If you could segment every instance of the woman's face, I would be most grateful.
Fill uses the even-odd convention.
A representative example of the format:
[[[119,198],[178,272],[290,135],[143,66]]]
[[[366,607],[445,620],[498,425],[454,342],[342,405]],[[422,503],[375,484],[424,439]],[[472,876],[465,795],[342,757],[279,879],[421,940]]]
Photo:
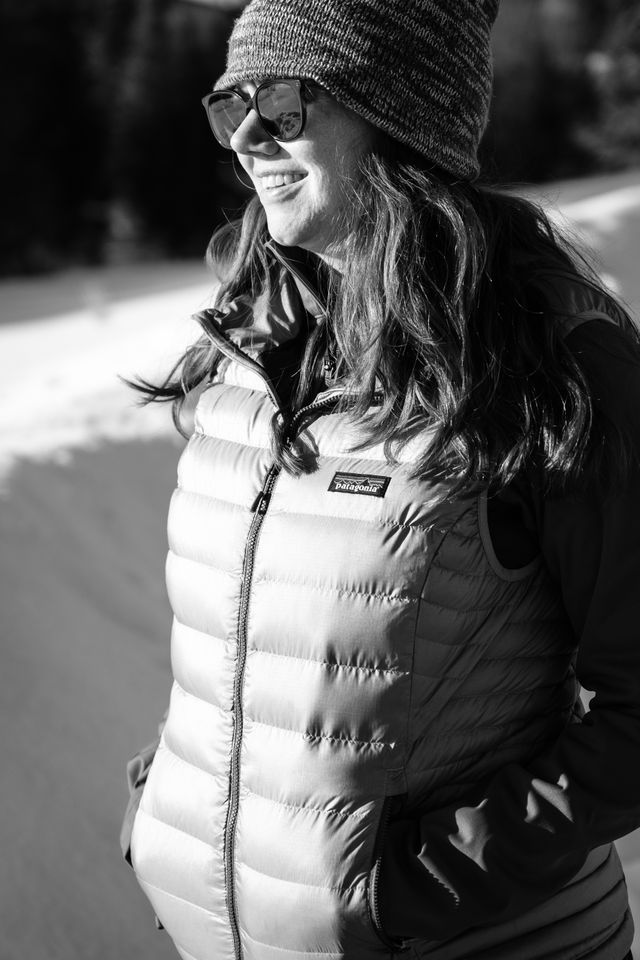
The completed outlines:
[[[337,222],[345,201],[345,187],[348,181],[356,178],[359,159],[373,147],[375,132],[365,120],[341,105],[325,92],[313,87],[314,97],[306,105],[306,122],[302,134],[294,140],[284,143],[273,140],[263,129],[255,110],[251,110],[231,139],[231,147],[251,179],[266,213],[268,228],[272,238],[284,246],[297,246],[317,254],[334,266],[339,266],[341,240]],[[237,86],[246,94],[253,94],[256,83],[246,82]]]

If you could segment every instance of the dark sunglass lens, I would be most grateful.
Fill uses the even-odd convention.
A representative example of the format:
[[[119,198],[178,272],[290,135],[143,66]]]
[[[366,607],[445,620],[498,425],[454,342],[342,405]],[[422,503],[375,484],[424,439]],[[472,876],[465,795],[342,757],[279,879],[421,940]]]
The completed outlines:
[[[240,96],[232,92],[225,91],[213,95],[208,102],[207,111],[211,127],[216,137],[223,146],[229,148],[231,138],[245,118],[246,110],[244,102]]]
[[[292,85],[279,80],[260,88],[257,98],[257,108],[266,131],[276,139],[285,141],[293,139],[301,134],[302,126],[302,108],[298,90]]]

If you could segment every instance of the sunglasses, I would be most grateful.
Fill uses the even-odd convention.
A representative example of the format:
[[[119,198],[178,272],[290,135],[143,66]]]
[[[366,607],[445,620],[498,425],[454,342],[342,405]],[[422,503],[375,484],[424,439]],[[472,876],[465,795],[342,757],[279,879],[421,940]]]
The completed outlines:
[[[202,100],[212,132],[220,144],[227,149],[231,149],[230,140],[251,110],[255,109],[262,127],[268,136],[279,142],[288,142],[300,136],[304,128],[306,117],[306,103],[313,98],[310,81],[294,79],[273,79],[262,82],[251,96],[234,89],[215,91],[206,95]]]

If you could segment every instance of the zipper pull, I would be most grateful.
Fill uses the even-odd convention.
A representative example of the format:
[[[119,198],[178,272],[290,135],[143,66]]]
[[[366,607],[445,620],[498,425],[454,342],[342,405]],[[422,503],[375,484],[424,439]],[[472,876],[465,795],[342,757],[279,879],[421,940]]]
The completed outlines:
[[[251,512],[256,513],[256,512],[262,515],[266,512],[268,506],[270,495],[264,491],[261,491],[257,496],[251,507]]]
[[[336,362],[334,358],[329,354],[325,354],[323,361],[323,374],[326,380],[328,381],[332,380],[335,374],[336,368]]]

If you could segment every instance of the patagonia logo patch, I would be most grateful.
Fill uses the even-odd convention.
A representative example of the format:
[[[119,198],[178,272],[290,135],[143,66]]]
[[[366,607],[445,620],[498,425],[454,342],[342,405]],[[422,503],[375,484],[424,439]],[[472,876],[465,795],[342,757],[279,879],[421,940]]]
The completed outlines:
[[[328,488],[329,492],[336,492],[372,496],[382,498],[385,494],[391,479],[390,477],[368,474],[361,474],[341,472],[336,472]]]

